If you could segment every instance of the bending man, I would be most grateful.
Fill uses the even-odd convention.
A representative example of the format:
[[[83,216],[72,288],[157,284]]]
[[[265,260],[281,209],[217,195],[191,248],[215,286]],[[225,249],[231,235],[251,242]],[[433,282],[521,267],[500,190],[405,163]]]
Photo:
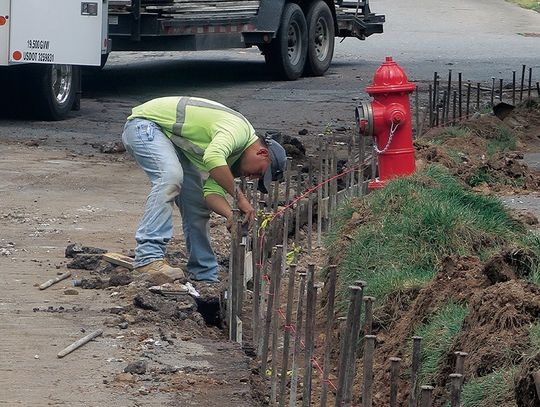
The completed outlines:
[[[213,282],[218,281],[218,264],[210,243],[208,223],[211,210],[226,218],[229,224],[232,219],[232,210],[226,199],[226,193],[234,197],[234,177],[244,177],[259,181],[259,189],[266,194],[272,180],[278,180],[286,166],[286,155],[282,146],[275,142],[257,136],[252,125],[239,113],[217,102],[193,97],[165,97],[152,100],[134,108],[124,128],[122,139],[127,150],[150,178],[151,190],[148,196],[143,217],[136,235],[135,266],[137,271],[148,274],[161,273],[173,280],[184,277],[182,269],[172,267],[165,262],[166,246],[173,234],[173,202],[180,208],[188,258],[188,272],[193,280]],[[246,223],[251,223],[255,215],[255,210],[243,194],[239,191],[237,203]],[[208,173],[209,177],[203,182],[203,173]]]

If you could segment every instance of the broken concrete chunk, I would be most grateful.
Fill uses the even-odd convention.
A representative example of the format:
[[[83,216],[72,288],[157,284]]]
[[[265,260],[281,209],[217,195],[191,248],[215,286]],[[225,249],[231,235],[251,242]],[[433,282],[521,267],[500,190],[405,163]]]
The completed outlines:
[[[143,360],[141,360],[128,364],[129,365],[124,368],[124,373],[138,374],[141,375],[146,373],[147,367],[147,362]]]
[[[79,243],[74,243],[67,246],[65,252],[65,257],[69,258],[73,258],[75,255],[80,254],[103,254],[107,252],[106,250],[98,248],[85,246]]]
[[[102,254],[75,254],[72,261],[66,265],[69,268],[76,269],[95,270],[98,266],[102,258]]]
[[[119,272],[116,270],[114,271],[113,271],[109,279],[109,286],[125,286],[130,284],[133,280],[132,276],[129,273],[125,272]]]

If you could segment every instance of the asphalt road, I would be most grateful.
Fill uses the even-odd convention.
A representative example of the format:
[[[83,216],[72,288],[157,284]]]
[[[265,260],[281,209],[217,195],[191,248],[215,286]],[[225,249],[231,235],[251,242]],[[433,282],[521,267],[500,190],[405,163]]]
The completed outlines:
[[[520,71],[522,63],[533,67],[536,73],[540,71],[540,37],[520,35],[519,33],[540,33],[540,14],[526,10],[500,0],[458,0],[450,2],[438,0],[372,0],[372,11],[387,15],[385,34],[369,37],[365,42],[350,38],[337,45],[333,64],[325,77],[300,79],[294,82],[273,81],[266,69],[263,58],[256,49],[203,52],[112,53],[106,68],[102,72],[85,75],[82,111],[73,113],[70,119],[56,123],[3,120],[0,124],[0,138],[5,139],[38,139],[40,145],[83,152],[93,151],[90,144],[119,139],[124,121],[133,106],[154,97],[169,95],[192,95],[218,100],[244,113],[258,130],[276,129],[292,135],[305,128],[314,135],[329,127],[349,127],[353,125],[353,109],[357,99],[367,98],[364,90],[371,81],[374,72],[387,55],[393,56],[405,69],[412,81],[428,81],[436,70],[443,75],[451,68],[455,72],[463,72],[464,79],[489,81],[491,77],[511,78],[512,70]]]

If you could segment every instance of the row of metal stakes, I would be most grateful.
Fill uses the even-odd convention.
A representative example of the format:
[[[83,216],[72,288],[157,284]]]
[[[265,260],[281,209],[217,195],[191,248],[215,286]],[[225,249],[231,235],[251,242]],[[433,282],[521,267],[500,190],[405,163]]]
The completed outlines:
[[[366,164],[364,140],[353,136],[348,144],[348,161],[341,178],[341,190],[338,190],[337,162],[333,140],[320,136],[319,141],[319,161],[317,166],[313,156],[308,157],[308,165],[294,168],[289,158],[282,191],[276,181],[265,200],[257,194],[254,183],[238,181],[236,185],[238,193],[243,193],[258,210],[254,225],[249,234],[243,224],[240,212],[235,206],[234,211],[227,306],[229,334],[231,340],[243,343],[243,321],[251,318],[251,335],[255,351],[260,360],[260,375],[270,382],[269,402],[271,406],[308,407],[317,401],[311,399],[318,396],[320,406],[353,406],[355,401],[362,400],[362,407],[372,407],[373,384],[373,367],[376,339],[372,332],[374,298],[363,295],[366,283],[359,280],[349,287],[350,295],[346,317],[336,318],[335,302],[337,279],[337,266],[327,266],[324,288],[325,298],[325,339],[322,345],[322,358],[317,357],[315,352],[317,297],[321,285],[316,282],[315,263],[309,263],[306,270],[300,270],[292,259],[298,249],[309,259],[313,250],[312,232],[316,233],[316,246],[321,247],[322,236],[332,225],[332,214],[343,200],[365,194],[367,182],[363,177]],[[413,358],[409,407],[431,406],[433,388],[429,386],[417,387],[420,368],[420,337],[413,339]],[[400,358],[391,358],[390,405],[397,406]],[[458,406],[463,373],[462,368],[452,375],[452,407]],[[363,380],[360,397],[353,391],[360,352],[363,356]],[[333,366],[332,356],[336,328],[340,337],[337,366]],[[247,292],[251,291],[251,313],[245,313]],[[306,238],[302,238],[300,230],[306,224]],[[337,368],[337,380],[332,380],[333,373]],[[315,391],[313,383],[321,383]],[[314,381],[314,372],[320,377]],[[290,198],[293,188],[295,199]],[[366,311],[362,315],[363,303]]]
[[[453,71],[449,68],[446,84],[442,83],[440,74],[435,71],[432,84],[428,84],[428,105],[423,117],[420,119],[420,100],[418,87],[415,96],[415,109],[416,131],[417,138],[422,135],[425,121],[428,120],[427,127],[455,125],[464,119],[469,118],[475,112],[480,112],[484,106],[492,107],[501,102],[506,102],[514,106],[519,102],[533,97],[535,91],[540,99],[540,81],[533,82],[533,69],[529,66],[527,74],[527,65],[522,65],[520,81],[518,85],[516,71],[512,71],[512,83],[505,85],[503,79],[492,77],[490,85],[486,87],[479,82],[474,84],[469,81],[464,82],[461,71],[458,74],[457,81],[453,82]],[[486,97],[489,97],[489,102],[485,101]]]

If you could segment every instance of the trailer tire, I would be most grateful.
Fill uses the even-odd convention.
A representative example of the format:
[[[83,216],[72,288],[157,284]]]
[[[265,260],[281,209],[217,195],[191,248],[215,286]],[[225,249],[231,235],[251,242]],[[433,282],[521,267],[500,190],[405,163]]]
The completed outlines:
[[[322,0],[318,0],[311,4],[306,17],[308,28],[308,52],[305,73],[314,76],[322,76],[328,69],[331,63],[333,57],[335,41],[335,32],[333,16],[330,9],[326,3]]]
[[[64,119],[72,109],[77,96],[80,80],[80,67],[69,65],[38,65],[34,67],[35,71],[35,94],[33,95],[35,115],[43,120],[56,121]]]
[[[272,41],[265,53],[265,58],[267,63],[281,79],[290,80],[296,80],[302,75],[307,57],[307,23],[304,15],[300,7],[294,3],[287,3],[284,7],[278,31],[276,37]]]

